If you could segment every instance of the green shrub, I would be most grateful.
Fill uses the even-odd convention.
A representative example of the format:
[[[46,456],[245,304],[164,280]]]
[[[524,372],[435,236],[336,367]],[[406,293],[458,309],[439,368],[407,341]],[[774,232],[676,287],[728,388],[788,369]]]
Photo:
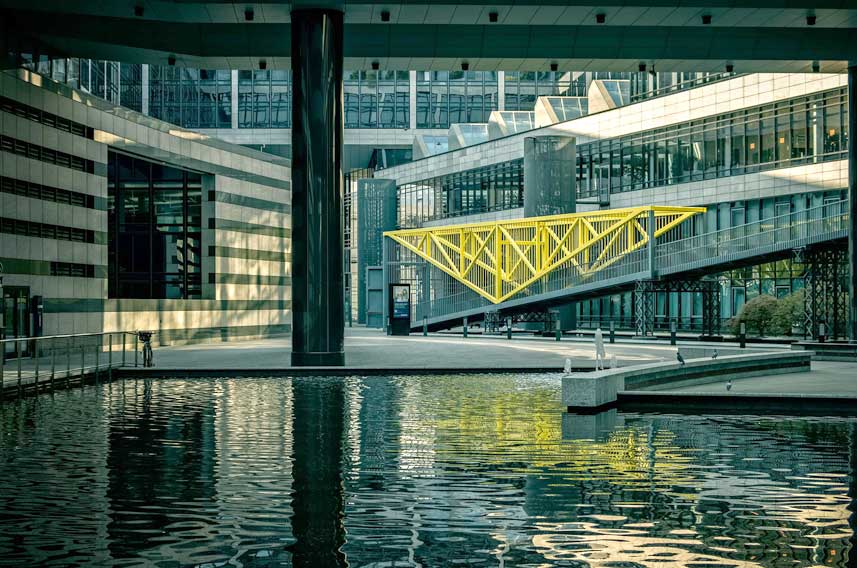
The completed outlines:
[[[775,315],[778,305],[778,300],[774,297],[770,295],[761,295],[754,298],[742,306],[737,316],[732,319],[730,323],[733,333],[739,333],[741,322],[745,323],[748,334],[754,332],[760,336],[764,336],[771,328],[775,320]]]
[[[778,301],[774,315],[774,320],[771,328],[773,332],[779,335],[790,335],[794,325],[803,325],[805,317],[805,290],[799,290],[779,300]]]

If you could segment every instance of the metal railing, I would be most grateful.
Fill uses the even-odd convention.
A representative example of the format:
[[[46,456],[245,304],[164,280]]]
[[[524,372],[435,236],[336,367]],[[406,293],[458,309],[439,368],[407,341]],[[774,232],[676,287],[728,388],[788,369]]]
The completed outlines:
[[[848,200],[844,199],[814,207],[729,228],[661,243],[656,248],[656,264],[659,274],[673,274],[738,261],[744,259],[787,250],[845,237],[848,229]]]
[[[112,332],[13,338],[0,340],[0,397],[63,388],[82,383],[88,376],[96,382],[113,380],[113,369],[128,366],[138,366],[142,361],[141,349],[142,345],[137,332],[118,331]]]
[[[720,73],[714,73],[706,76],[693,78],[654,89],[640,92],[631,95],[631,102],[633,103],[659,97],[694,88],[726,80],[732,79],[745,74],[741,74],[734,72],[724,72]]]

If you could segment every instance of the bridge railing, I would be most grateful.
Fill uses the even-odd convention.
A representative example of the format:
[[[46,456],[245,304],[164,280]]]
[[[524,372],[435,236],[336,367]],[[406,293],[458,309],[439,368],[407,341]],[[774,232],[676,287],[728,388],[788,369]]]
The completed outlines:
[[[388,248],[388,259],[385,266],[387,283],[407,283],[411,285],[412,313],[412,325],[419,325],[425,316],[430,321],[439,317],[484,310],[496,305],[403,247],[392,244]],[[568,264],[555,269],[500,306],[507,307],[518,304],[527,304],[533,296],[541,299],[574,287],[597,287],[612,281],[625,281],[648,271],[648,257],[645,248],[627,254],[621,261],[595,271],[587,271],[585,266]]]
[[[724,263],[767,252],[776,252],[845,236],[848,222],[848,200],[846,199],[733,227],[658,244],[656,248],[656,266],[659,273],[679,272]]]

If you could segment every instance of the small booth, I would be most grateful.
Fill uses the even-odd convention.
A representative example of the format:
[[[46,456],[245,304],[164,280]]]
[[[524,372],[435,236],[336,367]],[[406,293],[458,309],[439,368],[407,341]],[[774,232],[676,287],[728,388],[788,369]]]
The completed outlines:
[[[410,289],[410,284],[395,283],[389,285],[389,307],[388,312],[389,316],[388,335],[410,335],[411,314]]]

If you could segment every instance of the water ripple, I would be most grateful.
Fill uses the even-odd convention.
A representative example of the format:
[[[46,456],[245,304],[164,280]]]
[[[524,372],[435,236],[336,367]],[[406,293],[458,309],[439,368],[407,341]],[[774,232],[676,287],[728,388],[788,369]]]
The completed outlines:
[[[390,377],[133,380],[0,404],[0,566],[329,566],[394,567],[472,566],[720,567],[852,565],[854,475],[857,452],[857,422],[848,419],[603,413],[596,416],[573,416],[560,413],[558,378],[552,376]]]

